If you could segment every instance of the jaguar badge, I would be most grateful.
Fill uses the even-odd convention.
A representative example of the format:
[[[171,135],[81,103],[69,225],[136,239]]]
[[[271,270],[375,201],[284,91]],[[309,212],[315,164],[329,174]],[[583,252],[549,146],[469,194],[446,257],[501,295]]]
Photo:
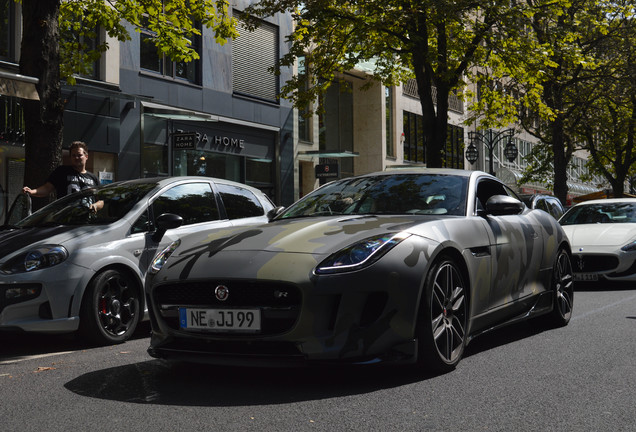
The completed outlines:
[[[228,299],[229,295],[229,290],[226,286],[222,285],[218,285],[215,289],[215,297],[220,301],[225,301]]]

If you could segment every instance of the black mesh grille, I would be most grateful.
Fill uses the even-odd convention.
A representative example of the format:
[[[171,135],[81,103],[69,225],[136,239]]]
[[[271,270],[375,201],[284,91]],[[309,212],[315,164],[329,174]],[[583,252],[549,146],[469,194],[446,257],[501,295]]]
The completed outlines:
[[[609,271],[615,269],[618,265],[619,262],[617,257],[609,255],[597,255],[588,254],[584,255],[574,255],[573,260],[573,270],[577,273],[585,273],[605,271]]]
[[[282,333],[290,330],[297,320],[300,308],[301,296],[299,289],[295,285],[273,282],[235,281],[230,282],[215,280],[209,280],[162,285],[155,288],[153,294],[155,303],[159,308],[162,318],[166,324],[175,329],[179,329],[179,318],[176,306],[222,308],[259,308],[261,312],[261,335],[268,335]],[[227,287],[228,296],[223,302],[215,297],[215,288],[221,285]],[[241,335],[233,334],[234,338]]]

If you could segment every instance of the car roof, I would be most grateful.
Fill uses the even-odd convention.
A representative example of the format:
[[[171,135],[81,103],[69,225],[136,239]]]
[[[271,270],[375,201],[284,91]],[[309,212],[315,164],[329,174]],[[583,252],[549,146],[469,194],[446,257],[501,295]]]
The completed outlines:
[[[384,171],[375,172],[355,177],[358,177],[403,174],[424,174],[447,175],[451,175],[465,177],[470,177],[476,175],[486,175],[495,178],[494,176],[482,171],[448,168],[404,167],[392,167]]]
[[[599,199],[586,201],[576,204],[575,207],[578,206],[590,204],[600,204],[623,203],[629,203],[636,204],[636,198],[612,198],[608,199]]]
[[[159,187],[164,187],[164,186],[180,182],[189,181],[212,181],[216,183],[222,183],[244,188],[261,193],[263,193],[258,189],[245,184],[229,180],[219,178],[202,176],[171,176],[167,177],[152,177],[118,181],[119,182],[108,184],[102,186],[117,185],[132,185],[155,184]]]

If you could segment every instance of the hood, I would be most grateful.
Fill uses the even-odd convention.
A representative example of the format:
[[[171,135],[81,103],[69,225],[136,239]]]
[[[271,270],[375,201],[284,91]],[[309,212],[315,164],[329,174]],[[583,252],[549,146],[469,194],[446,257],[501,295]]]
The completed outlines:
[[[179,251],[181,252],[204,246],[211,254],[223,251],[260,251],[302,253],[323,255],[332,253],[356,242],[376,235],[403,231],[425,220],[421,217],[358,215],[354,216],[301,218],[275,221],[264,225],[222,230],[214,230],[205,235],[199,233],[183,238]]]
[[[167,281],[172,279],[191,280],[202,278],[222,278],[233,277],[270,279],[275,280],[306,281],[309,274],[315,266],[327,256],[359,241],[378,234],[396,233],[407,230],[416,224],[437,219],[432,217],[384,216],[357,215],[335,217],[327,216],[281,220],[258,226],[212,230],[189,235],[180,239],[181,243],[172,257],[157,275],[155,281]]]
[[[598,247],[612,246],[621,247],[633,240],[636,236],[636,224],[626,223],[619,223],[615,224],[596,224],[566,225],[562,227],[568,237],[573,247],[590,246],[600,246]]]
[[[31,245],[38,244],[62,244],[72,238],[74,238],[85,233],[93,231],[99,227],[75,226],[56,226],[52,227],[9,228],[9,229],[0,230],[0,260],[7,256]]]

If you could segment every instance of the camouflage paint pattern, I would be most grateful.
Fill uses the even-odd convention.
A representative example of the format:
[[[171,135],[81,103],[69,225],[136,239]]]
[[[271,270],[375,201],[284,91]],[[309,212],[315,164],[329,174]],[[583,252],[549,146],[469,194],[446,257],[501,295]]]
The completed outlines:
[[[469,293],[469,334],[475,334],[500,323],[502,310],[519,300],[533,299],[551,289],[552,269],[559,246],[568,247],[566,238],[556,220],[543,211],[526,209],[522,214],[511,216],[477,216],[469,205],[466,216],[369,215],[327,216],[273,221],[267,225],[214,231],[204,236],[192,235],[182,239],[182,243],[160,272],[149,279],[146,285],[153,325],[150,354],[159,357],[174,355],[189,358],[188,352],[178,353],[182,341],[200,342],[233,341],[289,342],[294,345],[306,360],[320,362],[340,361],[365,362],[380,360],[415,361],[415,327],[420,313],[419,307],[427,273],[440,254],[452,252],[454,257],[461,257],[457,263],[464,271]],[[154,304],[153,291],[162,285],[179,281],[224,281],[231,294],[233,281],[272,281],[298,286],[302,296],[300,311],[296,323],[289,331],[275,335],[240,335],[194,332],[168,327],[158,312],[160,305]],[[316,274],[316,267],[333,253],[372,236],[387,233],[408,233],[407,237],[374,263],[359,270],[329,274]],[[371,322],[364,322],[363,313],[373,295],[385,300]],[[211,355],[205,361],[222,363],[229,360]],[[253,362],[258,365],[258,352]]]

